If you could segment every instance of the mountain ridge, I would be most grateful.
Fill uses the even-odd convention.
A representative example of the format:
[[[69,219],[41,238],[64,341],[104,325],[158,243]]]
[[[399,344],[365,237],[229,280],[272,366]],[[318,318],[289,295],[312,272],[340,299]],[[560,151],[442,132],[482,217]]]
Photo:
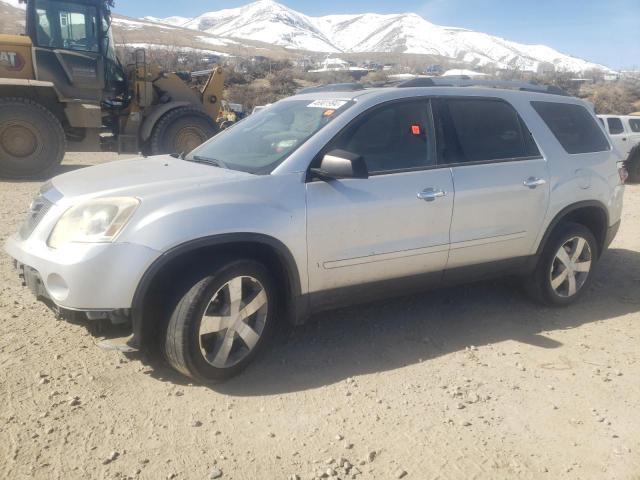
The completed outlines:
[[[608,67],[564,54],[545,45],[526,45],[484,33],[456,27],[435,25],[414,13],[384,14],[368,13],[331,15],[311,17],[272,0],[260,0],[240,7],[208,12],[194,18],[175,16],[164,18],[149,16],[138,19],[115,14],[114,19],[115,40],[121,45],[151,45],[158,48],[186,48],[206,50],[233,55],[265,55],[280,59],[306,57],[311,54],[340,54],[378,59],[398,55],[424,55],[426,64],[451,61],[454,65],[472,68],[506,69],[546,73],[550,71],[585,72],[589,70],[613,71]],[[24,5],[15,0],[0,0],[0,32],[19,33],[24,32]]]
[[[281,46],[286,48],[328,53],[408,53],[436,55],[462,61],[479,67],[492,66],[497,68],[535,71],[552,65],[555,70],[579,72],[594,69],[612,71],[608,67],[562,53],[548,46],[522,44],[499,37],[467,29],[433,24],[415,13],[381,14],[371,13],[330,15],[319,17],[308,16],[273,0],[260,0],[240,7],[207,12],[183,23],[182,27],[199,30],[218,36],[258,41]]]

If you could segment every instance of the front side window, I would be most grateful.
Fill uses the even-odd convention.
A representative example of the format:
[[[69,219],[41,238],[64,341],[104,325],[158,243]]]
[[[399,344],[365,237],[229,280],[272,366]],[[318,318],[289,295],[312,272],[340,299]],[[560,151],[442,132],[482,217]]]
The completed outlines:
[[[568,103],[535,101],[530,103],[563,147],[568,154],[576,154],[608,151],[610,147],[605,135],[594,119],[594,117],[584,106]]]
[[[498,99],[479,99],[470,97],[466,98],[440,99],[435,101],[436,120],[440,137],[439,163],[448,164],[509,160],[536,157],[540,154],[530,133],[513,107],[506,102]]]
[[[363,157],[370,173],[382,173],[427,167],[434,164],[434,157],[431,153],[431,140],[429,136],[430,129],[428,103],[422,99],[402,102],[396,102],[376,108],[355,120],[329,144],[326,150],[340,149],[359,155]]]
[[[36,0],[36,38],[39,46],[71,50],[95,52],[99,52],[98,35],[98,15],[96,7],[78,3],[43,0]]]
[[[634,132],[640,132],[640,119],[630,119],[629,122],[630,127],[633,133]]]
[[[189,154],[187,160],[197,161],[202,160],[228,168],[256,174],[268,174],[311,137],[352,105],[350,100],[289,100],[276,103],[242,120],[228,130],[212,138]]]
[[[610,134],[613,135],[620,134],[624,133],[624,128],[621,119],[613,117],[607,119],[607,123],[609,131]]]

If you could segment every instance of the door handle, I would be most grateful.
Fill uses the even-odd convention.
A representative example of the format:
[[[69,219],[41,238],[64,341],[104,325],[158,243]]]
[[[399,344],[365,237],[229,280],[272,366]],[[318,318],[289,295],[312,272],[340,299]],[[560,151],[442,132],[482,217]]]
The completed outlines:
[[[539,186],[541,186],[547,183],[546,179],[534,177],[528,177],[523,183],[523,185],[529,188],[534,189]]]
[[[417,199],[422,200],[429,202],[435,201],[438,197],[439,198],[446,196],[446,192],[442,190],[438,189],[431,188],[427,188],[417,194]]]

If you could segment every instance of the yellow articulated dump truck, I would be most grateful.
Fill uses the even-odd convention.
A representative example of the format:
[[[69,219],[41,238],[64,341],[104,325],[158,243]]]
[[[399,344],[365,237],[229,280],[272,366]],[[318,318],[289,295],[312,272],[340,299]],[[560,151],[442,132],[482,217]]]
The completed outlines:
[[[198,86],[184,74],[164,71],[158,66],[147,64],[145,50],[136,51],[134,62],[124,67],[117,58],[111,28],[111,11],[113,0],[26,0],[26,35],[0,35],[0,178],[41,178],[51,172],[62,160],[66,151],[85,152],[108,151],[153,154],[188,152],[215,134],[219,128],[216,122],[221,105],[224,77],[221,67],[213,68],[204,85]]]

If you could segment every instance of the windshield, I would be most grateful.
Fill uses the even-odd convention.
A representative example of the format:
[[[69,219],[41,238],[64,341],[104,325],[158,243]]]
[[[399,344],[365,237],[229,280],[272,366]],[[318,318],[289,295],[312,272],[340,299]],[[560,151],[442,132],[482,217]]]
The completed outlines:
[[[208,160],[213,164],[222,165],[227,168],[244,171],[255,174],[269,174],[307,140],[349,107],[353,103],[348,100],[331,100],[292,100],[277,103],[248,117],[221,134],[197,148],[187,156],[187,160],[195,161]]]

